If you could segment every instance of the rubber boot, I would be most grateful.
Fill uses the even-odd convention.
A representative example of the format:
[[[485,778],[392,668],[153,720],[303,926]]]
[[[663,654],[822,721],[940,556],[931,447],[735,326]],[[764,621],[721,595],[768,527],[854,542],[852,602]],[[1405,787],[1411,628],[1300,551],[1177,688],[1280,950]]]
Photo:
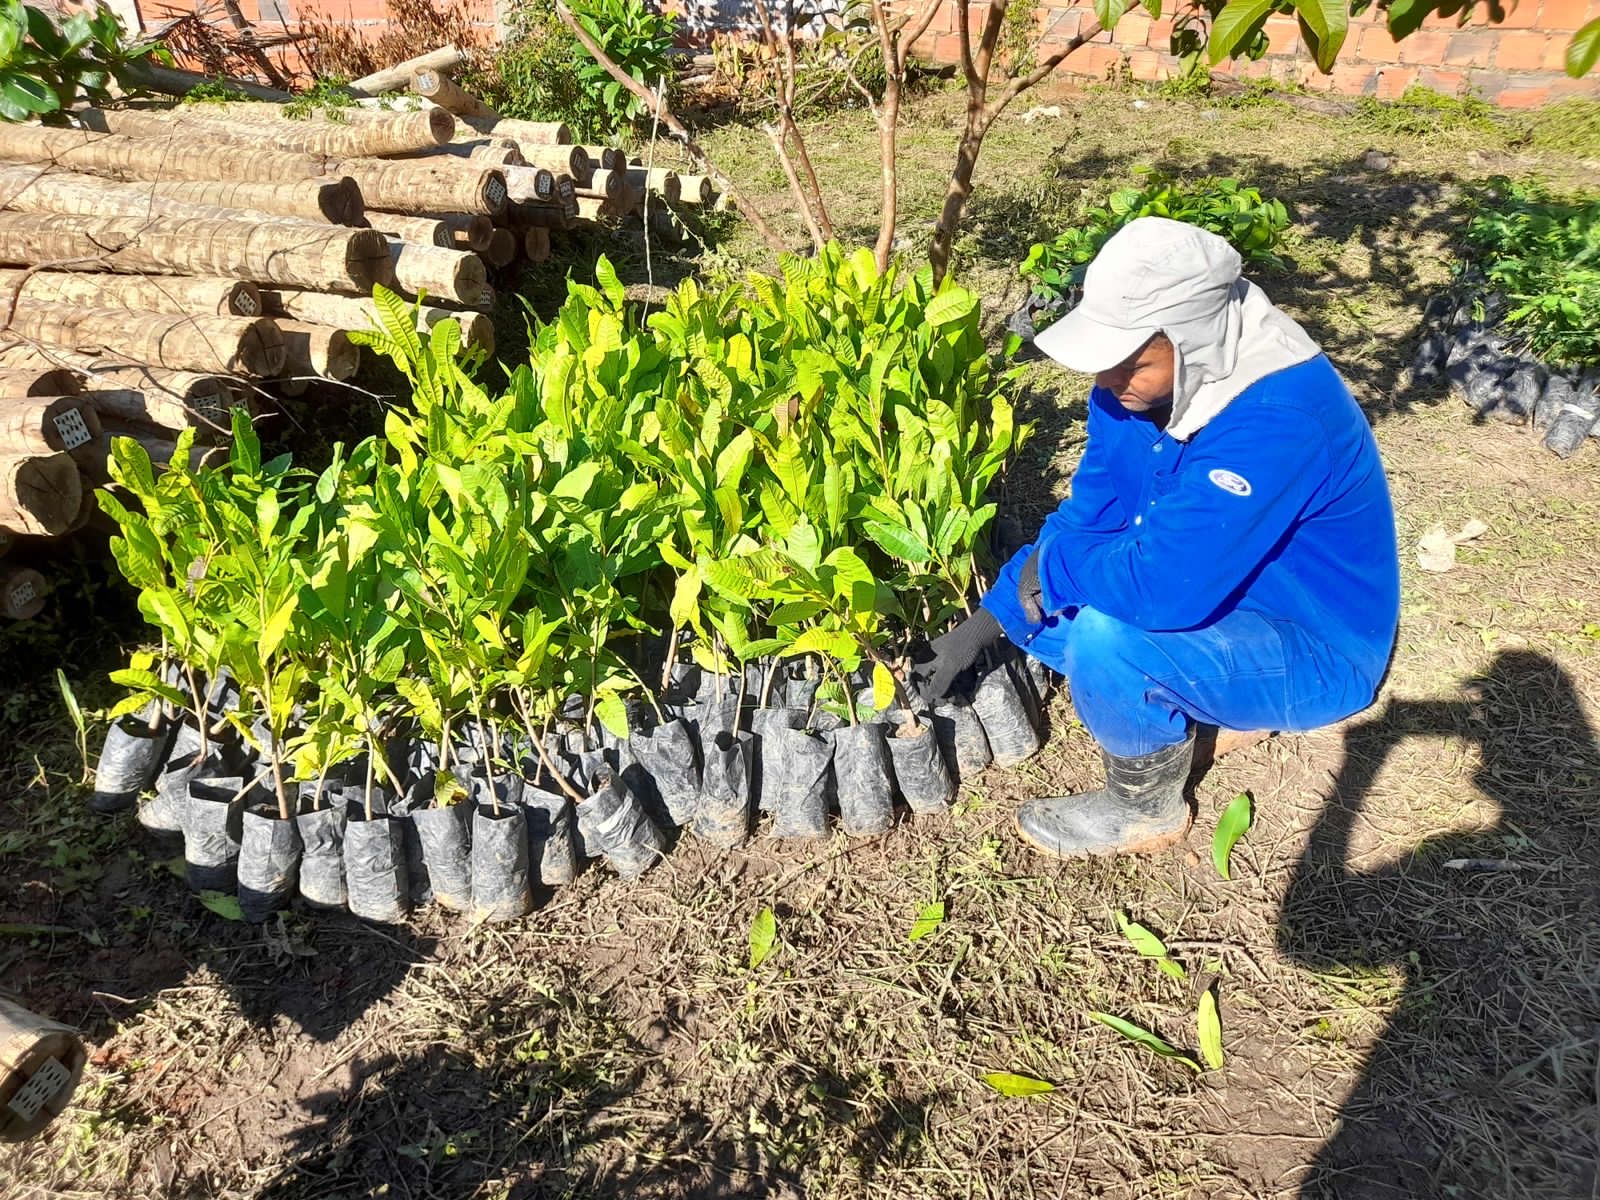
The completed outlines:
[[[1192,817],[1183,791],[1193,762],[1194,736],[1192,730],[1184,742],[1141,756],[1121,757],[1102,752],[1108,780],[1102,789],[1071,796],[1026,801],[1017,812],[1016,825],[1021,836],[1028,844],[1047,854],[1070,857],[1152,852],[1179,841],[1187,832]]]

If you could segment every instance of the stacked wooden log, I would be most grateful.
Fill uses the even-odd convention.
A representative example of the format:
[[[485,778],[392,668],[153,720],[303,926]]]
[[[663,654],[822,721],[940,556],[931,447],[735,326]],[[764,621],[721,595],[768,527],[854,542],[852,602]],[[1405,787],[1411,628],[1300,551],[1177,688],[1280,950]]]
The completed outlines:
[[[647,168],[614,147],[577,145],[564,125],[505,119],[450,79],[442,50],[384,74],[383,85],[409,92],[295,118],[283,103],[249,102],[76,110],[71,128],[0,124],[0,555],[15,536],[56,537],[80,527],[94,510],[93,487],[104,479],[108,436],[134,436],[162,463],[169,461],[180,431],[193,426],[201,448],[225,442],[233,408],[261,411],[277,397],[303,395],[320,383],[348,381],[360,367],[360,350],[348,334],[376,325],[372,288],[382,283],[418,305],[419,328],[456,318],[466,341],[493,353],[493,326],[485,313],[517,264],[549,259],[554,239],[589,223],[639,221],[651,208],[714,202],[708,180]],[[0,577],[0,613],[26,615],[32,595],[14,604]]]

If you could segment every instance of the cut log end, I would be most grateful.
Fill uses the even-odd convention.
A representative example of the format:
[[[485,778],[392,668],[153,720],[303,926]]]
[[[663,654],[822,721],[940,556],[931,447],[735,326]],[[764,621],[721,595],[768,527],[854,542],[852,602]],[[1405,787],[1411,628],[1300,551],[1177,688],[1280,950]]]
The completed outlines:
[[[511,264],[516,259],[518,248],[518,240],[510,229],[501,228],[496,230],[483,256],[492,267],[503,268]]]
[[[46,580],[42,573],[32,567],[9,567],[0,572],[0,613],[11,620],[28,620],[38,615],[44,608],[49,588]]]
[[[0,457],[0,526],[17,533],[56,537],[68,531],[77,517],[82,502],[82,482],[77,462],[66,452],[42,456]]]
[[[346,266],[352,282],[362,291],[369,292],[374,284],[392,285],[394,281],[393,265],[388,240],[380,231],[370,230],[358,230],[349,240],[346,253]]]

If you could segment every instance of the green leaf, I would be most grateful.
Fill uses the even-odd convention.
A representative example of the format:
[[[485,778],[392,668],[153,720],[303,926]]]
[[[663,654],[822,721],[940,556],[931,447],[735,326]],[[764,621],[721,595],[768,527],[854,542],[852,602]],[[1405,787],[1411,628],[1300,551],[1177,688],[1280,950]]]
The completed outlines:
[[[1100,28],[1108,32],[1113,31],[1129,6],[1129,0],[1094,0],[1094,8]]]
[[[1003,1095],[1011,1097],[1026,1097],[1048,1093],[1055,1090],[1055,1085],[1033,1077],[1007,1072],[990,1072],[983,1076],[984,1082],[993,1089]]]
[[[1212,840],[1212,860],[1219,875],[1225,880],[1230,880],[1230,858],[1233,848],[1250,826],[1253,820],[1252,803],[1248,793],[1242,791],[1229,804],[1220,818]]]
[[[964,319],[977,308],[977,297],[965,288],[951,287],[932,298],[924,311],[924,320],[931,326],[936,327]],[[1125,10],[1127,0],[1109,0]]]
[[[749,940],[749,967],[753,970],[759,967],[772,953],[776,945],[777,931],[775,916],[771,908],[765,908],[756,914],[750,929]]]
[[[895,679],[885,664],[881,662],[874,662],[872,676],[873,706],[876,711],[885,711],[894,700],[896,692]]]
[[[86,734],[86,723],[84,715],[73,690],[63,670],[58,667],[56,671],[57,682],[70,718],[76,730],[81,737]]]
[[[626,739],[630,733],[626,706],[623,700],[615,695],[607,695],[598,699],[595,704],[595,715],[610,733],[621,739]]]
[[[1197,1072],[1201,1071],[1200,1065],[1192,1058],[1180,1052],[1156,1034],[1142,1027],[1117,1016],[1092,1010],[1088,1015],[1093,1019],[1111,1028],[1126,1038],[1144,1047],[1159,1056],[1175,1060]]]
[[[1575,33],[1566,51],[1565,68],[1568,75],[1574,78],[1581,77],[1591,70],[1600,59],[1600,17],[1587,23]]]
[[[1207,48],[1210,63],[1215,64],[1234,55],[1265,20],[1275,0],[1230,0],[1213,21]]]
[[[920,911],[908,936],[908,941],[918,941],[934,932],[944,921],[946,914],[946,904],[942,901],[937,901],[926,906]]]
[[[1213,1070],[1220,1070],[1224,1064],[1224,1054],[1220,1018],[1214,985],[1204,992],[1200,998],[1197,1015],[1198,1040],[1202,1057],[1207,1066]]]
[[[927,563],[933,556],[926,542],[910,529],[883,521],[866,521],[863,527],[870,538],[886,552],[895,557],[914,564]]]
[[[199,899],[203,906],[214,913],[230,921],[243,921],[242,909],[236,897],[221,892],[207,890],[199,893]]]
[[[1307,39],[1318,67],[1325,74],[1331,72],[1348,32],[1349,18],[1348,0],[1292,0],[1302,25],[1302,32],[1310,31]]]
[[[1121,932],[1141,956],[1153,959],[1158,969],[1177,980],[1186,980],[1187,974],[1183,967],[1170,957],[1168,949],[1160,937],[1143,925],[1133,921],[1119,910],[1115,915]]]

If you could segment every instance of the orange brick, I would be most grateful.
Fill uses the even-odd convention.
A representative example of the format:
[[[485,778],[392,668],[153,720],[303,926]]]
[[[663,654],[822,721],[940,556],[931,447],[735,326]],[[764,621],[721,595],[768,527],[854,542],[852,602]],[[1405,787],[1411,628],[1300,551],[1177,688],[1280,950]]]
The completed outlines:
[[[1491,62],[1496,43],[1496,35],[1488,32],[1462,32],[1451,35],[1449,45],[1443,61],[1446,65],[1488,67]]]
[[[1145,46],[1153,22],[1149,16],[1141,10],[1127,12],[1117,24],[1115,30],[1115,43],[1137,47]]]
[[[1450,35],[1438,31],[1419,30],[1397,44],[1398,59],[1401,63],[1412,64],[1438,65],[1444,62]]]
[[[1170,17],[1161,20],[1152,22],[1146,41],[1146,46],[1166,53],[1169,49],[1174,23]]]
[[[1549,35],[1542,32],[1518,30],[1508,30],[1498,34],[1494,63],[1496,67],[1508,70],[1531,70],[1540,69],[1545,59],[1545,53],[1550,39]]]
[[[1543,70],[1553,72],[1564,72],[1567,45],[1570,39],[1565,33],[1552,36],[1547,44],[1542,65]]]
[[[1158,81],[1166,77],[1167,71],[1160,54],[1150,49],[1137,49],[1128,54],[1130,71],[1135,79],[1148,82]]]
[[[1268,38],[1270,54],[1294,54],[1299,52],[1300,35],[1298,21],[1293,18],[1274,15],[1267,19],[1264,28]]]
[[[1082,10],[1076,8],[1061,10],[1051,25],[1047,36],[1064,40],[1070,40],[1077,35],[1081,27],[1082,19]]]
[[[1378,76],[1375,94],[1379,99],[1393,100],[1399,98],[1416,80],[1418,72],[1413,67],[1387,66],[1382,69]]]
[[[1548,84],[1515,86],[1500,92],[1496,98],[1496,103],[1501,107],[1518,109],[1539,107],[1551,100],[1551,88]]]
[[[1455,96],[1461,94],[1466,84],[1466,77],[1463,72],[1424,67],[1419,74],[1419,82],[1434,91],[1446,95]]]
[[[1376,63],[1385,63],[1394,61],[1396,52],[1396,44],[1386,28],[1378,26],[1365,29],[1361,32],[1356,50],[1356,57],[1364,61]]]
[[[1539,22],[1540,0],[1502,0],[1504,7],[1504,18],[1495,23],[1498,28],[1516,30],[1534,28]]]
[[[933,38],[932,55],[935,61],[942,62],[960,62],[960,39],[955,33],[942,33]]]
[[[1539,27],[1556,31],[1576,31],[1600,13],[1592,0],[1544,0],[1539,17]]]
[[[1336,63],[1331,74],[1331,90],[1344,95],[1370,95],[1376,91],[1376,70],[1372,65],[1358,62],[1341,62]]]

